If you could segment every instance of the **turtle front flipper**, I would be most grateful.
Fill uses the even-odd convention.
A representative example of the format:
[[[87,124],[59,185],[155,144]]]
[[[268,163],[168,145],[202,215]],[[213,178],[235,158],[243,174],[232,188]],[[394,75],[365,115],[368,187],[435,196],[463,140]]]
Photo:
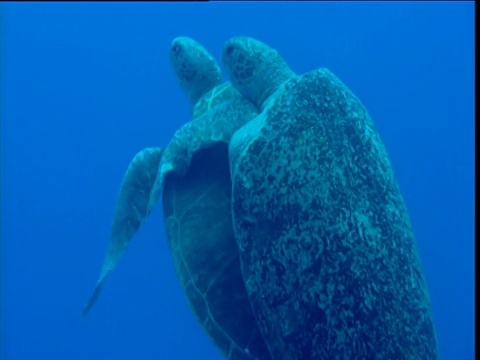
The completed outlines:
[[[150,200],[150,195],[156,179],[158,168],[164,149],[160,148],[147,148],[137,153],[131,162],[126,172],[121,185],[113,220],[108,251],[104,261],[101,273],[94,290],[81,315],[85,317],[98,298],[101,287],[109,272],[115,267],[124,251],[143,221],[150,213],[155,203]]]

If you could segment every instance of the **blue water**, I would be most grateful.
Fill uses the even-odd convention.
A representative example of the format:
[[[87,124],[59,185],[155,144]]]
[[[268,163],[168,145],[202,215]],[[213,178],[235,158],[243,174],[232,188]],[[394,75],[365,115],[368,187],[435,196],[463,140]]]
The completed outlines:
[[[117,192],[126,167],[137,151],[150,146],[166,146],[176,129],[189,120],[189,106],[171,71],[167,55],[171,39],[182,34],[195,38],[220,59],[222,44],[233,35],[249,35],[277,49],[296,73],[303,73],[322,67],[330,68],[366,104],[386,145],[411,216],[430,293],[442,359],[474,359],[474,3],[312,3],[226,3],[63,4],[1,3],[1,175],[2,206],[1,225],[1,358],[5,360],[68,359],[222,359],[194,318],[177,280],[167,246],[160,205],[151,213],[107,283],[98,301],[86,320],[79,315],[96,281],[105,254]]]

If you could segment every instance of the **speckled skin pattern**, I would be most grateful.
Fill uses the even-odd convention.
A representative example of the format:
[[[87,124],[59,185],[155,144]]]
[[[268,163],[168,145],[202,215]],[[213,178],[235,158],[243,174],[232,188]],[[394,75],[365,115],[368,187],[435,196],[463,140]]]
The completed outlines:
[[[235,87],[242,89],[242,94],[248,99],[256,104],[260,109],[264,102],[282,83],[295,75],[283,60],[280,55],[276,50],[269,47],[263,47],[263,51],[257,52],[257,42],[251,41],[245,37],[237,37],[228,41],[224,46],[223,57],[235,56],[235,61],[231,61],[225,64],[230,75],[230,80]],[[236,45],[241,41],[243,51],[239,52]]]
[[[437,346],[428,293],[408,214],[384,146],[365,107],[346,86],[327,69],[320,69],[301,76],[295,76],[278,87],[261,106],[263,110],[259,116],[235,134],[231,145],[240,156],[232,157],[233,209],[234,231],[239,247],[243,278],[257,322],[273,359],[437,359]],[[261,51],[266,44],[243,38],[233,40],[225,45],[236,47],[222,58],[232,82],[242,94],[246,95],[248,88],[241,88],[242,81],[235,80],[236,57],[256,56],[255,51],[241,52],[247,45]]]
[[[188,99],[192,108],[196,105],[200,98],[208,91],[214,87],[223,83],[221,72],[217,63],[208,51],[200,44],[194,40],[188,37],[177,37],[172,42],[169,53],[169,57],[171,65],[175,73],[178,82]]]
[[[227,359],[236,360],[271,359],[268,350],[255,321],[242,277],[237,244],[234,238],[231,209],[231,183],[228,153],[228,145],[233,134],[251,119],[258,115],[257,107],[237,92],[230,83],[222,83],[205,92],[193,106],[192,120],[179,129],[165,150],[159,168],[156,186],[162,194],[164,218],[168,241],[176,271],[189,303],[199,322]],[[195,45],[192,39],[185,43],[179,39],[180,44],[174,41],[174,46],[182,47],[183,54],[199,53],[189,48]],[[188,63],[198,65],[194,58],[189,58]],[[194,80],[190,85],[199,88]]]

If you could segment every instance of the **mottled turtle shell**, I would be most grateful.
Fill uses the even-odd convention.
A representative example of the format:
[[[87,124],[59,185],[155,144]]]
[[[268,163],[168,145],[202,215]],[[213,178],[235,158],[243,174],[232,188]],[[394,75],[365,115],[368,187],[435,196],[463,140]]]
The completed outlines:
[[[292,73],[275,50],[253,39],[236,37],[225,44],[222,60],[233,84],[244,96],[257,104],[263,111],[235,134],[229,147],[236,155],[231,157],[232,194],[234,231],[239,248],[242,273],[253,311],[261,332],[274,359],[436,359],[438,355],[428,293],[407,211],[384,146],[364,105],[336,76],[326,69],[320,69],[298,77]]]

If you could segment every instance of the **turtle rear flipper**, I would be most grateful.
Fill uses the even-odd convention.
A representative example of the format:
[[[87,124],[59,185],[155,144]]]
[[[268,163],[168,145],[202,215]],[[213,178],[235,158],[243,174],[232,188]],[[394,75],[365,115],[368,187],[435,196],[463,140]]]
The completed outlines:
[[[131,240],[143,221],[150,213],[155,203],[150,201],[152,188],[153,188],[157,174],[159,165],[164,149],[160,148],[146,148],[135,155],[126,172],[121,185],[111,228],[110,240],[107,254],[104,261],[101,273],[94,290],[81,315],[85,317],[97,299],[102,285],[106,277],[115,266]]]

